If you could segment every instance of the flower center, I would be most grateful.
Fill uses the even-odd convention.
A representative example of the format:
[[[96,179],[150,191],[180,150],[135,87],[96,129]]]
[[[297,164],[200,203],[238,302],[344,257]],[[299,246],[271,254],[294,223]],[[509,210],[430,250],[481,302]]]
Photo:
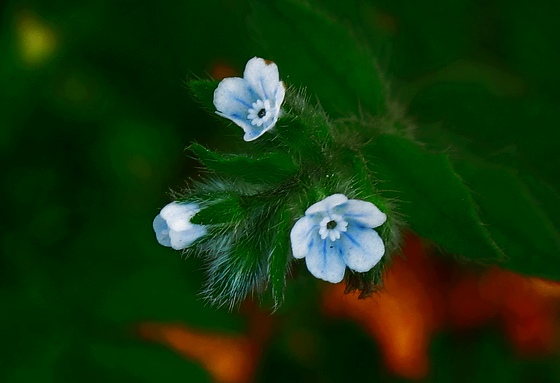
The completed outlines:
[[[251,125],[261,126],[270,119],[273,114],[274,114],[271,105],[270,101],[268,99],[264,101],[260,99],[253,103],[252,102],[251,108],[248,109],[247,119],[251,120]]]
[[[335,241],[341,237],[341,233],[347,231],[348,224],[341,215],[331,214],[333,215],[323,218],[319,225],[319,234],[323,240],[328,238],[332,241]]]

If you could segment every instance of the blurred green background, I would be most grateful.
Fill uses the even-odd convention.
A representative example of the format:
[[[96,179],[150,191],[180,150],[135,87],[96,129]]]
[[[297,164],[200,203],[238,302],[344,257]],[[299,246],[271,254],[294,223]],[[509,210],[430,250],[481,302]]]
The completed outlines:
[[[0,296],[1,382],[203,382],[217,379],[195,358],[188,358],[137,335],[139,322],[183,323],[193,328],[232,336],[249,332],[252,315],[208,307],[197,295],[205,273],[200,259],[181,259],[179,255],[157,244],[151,226],[152,219],[169,200],[168,190],[181,188],[188,177],[197,177],[198,166],[183,149],[193,140],[222,150],[242,143],[240,132],[201,109],[185,86],[186,79],[239,75],[248,58],[271,51],[264,36],[257,36],[250,22],[251,8],[248,2],[235,0],[135,2],[96,1],[90,2],[15,0],[1,4],[0,65],[0,146],[3,186],[4,225],[0,239]],[[419,126],[418,136],[442,148],[458,148],[503,163],[518,162],[559,191],[557,152],[559,89],[558,8],[554,2],[465,0],[422,2],[384,1],[321,2],[321,7],[352,27],[358,38],[369,45],[389,83],[393,98],[401,100]],[[407,381],[385,367],[378,345],[354,322],[326,319],[321,313],[316,282],[291,280],[286,306],[279,314],[270,339],[260,351],[254,379],[264,382],[306,381]],[[423,378],[428,381],[479,381],[560,382],[560,361],[556,355],[519,357],[494,323],[472,331],[466,338],[444,328],[436,334],[430,346],[431,373]],[[284,339],[301,335],[322,352],[301,358]],[[306,82],[280,67],[282,78],[288,83],[300,86]],[[286,31],[278,30],[276,40]]]

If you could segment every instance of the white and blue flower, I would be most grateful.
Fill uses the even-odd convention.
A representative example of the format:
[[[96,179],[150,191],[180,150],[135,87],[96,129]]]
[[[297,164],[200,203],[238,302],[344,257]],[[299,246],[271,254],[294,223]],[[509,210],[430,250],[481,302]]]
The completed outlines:
[[[176,250],[181,250],[186,248],[198,239],[207,233],[206,227],[201,225],[193,224],[189,221],[200,209],[196,203],[185,203],[172,202],[164,207],[156,217],[153,222],[153,227],[158,241],[162,246],[171,247]]]
[[[215,91],[213,101],[219,115],[229,119],[242,128],[245,132],[244,141],[253,141],[274,127],[280,115],[281,105],[285,96],[285,88],[283,82],[279,78],[279,73],[277,65],[261,58],[254,57],[247,62],[244,73],[243,78],[234,77],[222,79]]]
[[[334,194],[314,204],[307,209],[304,216],[297,221],[291,231],[290,238],[294,258],[305,258],[307,267],[311,274],[320,279],[333,283],[339,283],[344,277],[346,266],[357,272],[366,272],[373,268],[381,259],[385,252],[385,247],[382,239],[374,229],[384,223],[387,217],[372,203],[348,198],[342,194]]]

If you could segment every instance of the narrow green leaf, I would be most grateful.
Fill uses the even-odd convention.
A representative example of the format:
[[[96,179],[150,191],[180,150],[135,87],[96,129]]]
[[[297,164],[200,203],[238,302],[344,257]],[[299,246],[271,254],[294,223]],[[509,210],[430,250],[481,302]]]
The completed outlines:
[[[378,188],[385,196],[399,201],[399,209],[404,219],[416,233],[425,238],[430,239],[450,252],[470,259],[499,261],[503,260],[503,253],[494,242],[479,216],[470,192],[456,173],[446,155],[429,152],[410,140],[398,136],[382,135],[375,138],[365,149],[369,167],[379,178]]]
[[[230,176],[235,176],[244,181],[251,183],[275,183],[283,181],[297,172],[297,168],[290,156],[282,153],[272,153],[266,154],[260,157],[254,157],[246,155],[224,155],[213,152],[201,145],[197,144],[193,144],[188,148],[195,153],[201,163],[211,170],[223,174]]]
[[[289,245],[290,244],[289,235],[293,222],[288,209],[285,205],[278,213],[276,217],[277,224],[269,231],[272,235],[271,248],[268,261],[268,270],[274,303],[276,308],[280,306],[284,299],[284,293],[286,281],[287,266],[290,252]]]
[[[324,108],[333,116],[366,111],[372,114],[383,113],[386,109],[386,101],[384,97],[385,88],[374,58],[353,34],[349,27],[339,22],[333,17],[315,9],[306,2],[294,0],[275,0],[264,2],[254,2],[251,20],[256,30],[255,34],[268,54],[267,58],[271,59],[279,65],[281,76],[289,75],[290,84],[299,86],[304,85],[319,97]]]
[[[476,192],[474,197],[493,237],[509,258],[504,266],[521,273],[560,280],[560,233],[542,202],[557,209],[560,204],[560,198],[535,182],[532,186],[534,190],[540,191],[540,198],[546,194],[546,201],[537,200],[532,191],[515,172],[504,167],[481,163],[476,163],[464,161],[456,165],[461,175]]]

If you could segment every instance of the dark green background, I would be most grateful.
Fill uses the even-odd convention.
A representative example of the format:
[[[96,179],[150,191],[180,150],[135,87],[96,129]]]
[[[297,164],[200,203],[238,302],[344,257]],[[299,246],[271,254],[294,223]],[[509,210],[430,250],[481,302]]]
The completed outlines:
[[[217,63],[227,64],[240,73],[248,58],[274,51],[249,23],[251,7],[243,1],[78,2],[3,1],[0,16],[0,147],[3,187],[3,227],[0,239],[0,336],[3,352],[0,358],[0,382],[145,382],[208,381],[207,374],[195,362],[184,360],[162,347],[137,340],[132,325],[145,320],[182,321],[192,326],[231,333],[242,332],[246,325],[242,315],[208,307],[196,297],[203,278],[202,265],[198,259],[181,260],[177,254],[157,244],[151,226],[152,219],[169,200],[167,191],[181,187],[187,177],[197,177],[197,165],[183,149],[193,141],[222,149],[242,144],[240,130],[209,115],[193,100],[184,83],[188,78],[206,77]],[[370,46],[391,86],[391,96],[401,100],[420,127],[416,134],[436,147],[461,150],[503,164],[516,163],[558,190],[558,110],[560,91],[557,8],[552,1],[435,1],[429,3],[406,1],[351,2],[325,1],[322,6],[352,27],[359,39]],[[280,329],[265,353],[259,375],[260,381],[399,381],[384,370],[376,345],[351,324],[324,322],[313,309],[298,314],[290,326]],[[467,381],[560,381],[558,360],[518,361],[507,342],[491,328],[476,333],[467,348],[451,334],[443,333],[434,338],[430,361],[438,372],[429,378],[435,381],[452,381],[459,373]],[[281,338],[297,328],[310,328],[329,351],[311,365],[304,365],[291,358]],[[31,63],[24,56],[21,45],[27,19],[51,29],[54,39],[53,52]],[[295,55],[293,63],[279,64],[283,80],[296,86],[320,83],[320,79],[292,79],[288,68],[299,60]],[[289,293],[287,300],[315,302],[314,289]],[[345,110],[326,104],[327,112],[342,116]],[[276,30],[270,41],[281,41],[286,31]]]

